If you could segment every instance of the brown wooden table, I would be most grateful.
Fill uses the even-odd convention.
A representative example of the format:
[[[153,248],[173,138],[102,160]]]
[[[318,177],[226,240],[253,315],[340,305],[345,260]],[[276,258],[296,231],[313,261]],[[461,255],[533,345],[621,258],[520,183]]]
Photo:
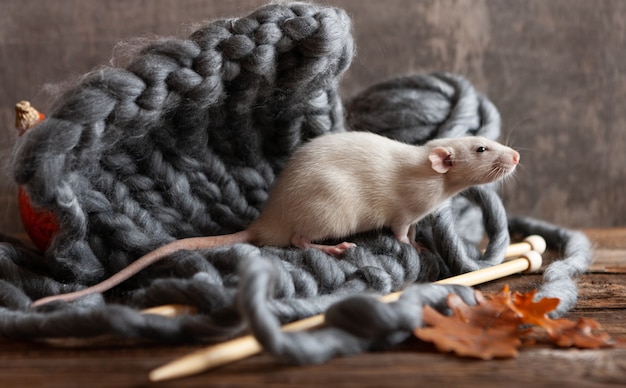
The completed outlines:
[[[626,349],[582,350],[568,349],[564,350],[543,346],[522,349],[518,358],[492,361],[476,361],[434,352],[430,347],[415,340],[410,340],[396,349],[332,360],[322,365],[296,367],[283,365],[268,355],[261,355],[191,377],[158,383],[150,383],[148,377],[149,371],[203,346],[172,346],[125,344],[102,344],[76,347],[58,346],[42,343],[0,341],[0,387],[145,386],[151,385],[179,387],[194,386],[236,387],[243,386],[291,387],[298,386],[355,387],[399,387],[403,386],[472,387],[498,386],[569,387],[626,386]],[[626,228],[585,230],[596,246],[595,260],[588,273],[579,279],[580,295],[578,304],[566,317],[573,319],[583,316],[597,319],[611,336],[626,338]],[[524,275],[511,277],[480,286],[481,290],[496,291],[507,283],[514,289],[527,289],[536,285],[540,275]]]

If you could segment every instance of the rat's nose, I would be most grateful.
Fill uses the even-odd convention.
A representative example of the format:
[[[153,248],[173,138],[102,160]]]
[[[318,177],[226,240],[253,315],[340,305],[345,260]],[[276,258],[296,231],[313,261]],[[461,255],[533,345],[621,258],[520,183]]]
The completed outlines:
[[[516,166],[518,164],[520,159],[520,155],[517,151],[513,151],[513,162]]]

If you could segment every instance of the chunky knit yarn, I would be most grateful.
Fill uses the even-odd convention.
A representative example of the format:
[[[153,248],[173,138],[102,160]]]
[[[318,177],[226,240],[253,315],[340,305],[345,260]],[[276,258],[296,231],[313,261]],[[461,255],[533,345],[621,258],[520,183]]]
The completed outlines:
[[[500,132],[500,117],[492,103],[463,78],[452,74],[410,75],[374,85],[344,103],[337,92],[341,74],[349,67],[354,51],[349,18],[342,9],[301,3],[265,5],[244,18],[215,21],[200,28],[187,39],[165,38],[146,45],[126,67],[95,69],[59,98],[47,119],[22,137],[14,157],[14,176],[37,204],[55,212],[61,228],[44,257],[8,237],[0,245],[0,335],[21,339],[109,334],[167,342],[198,340],[219,341],[251,330],[267,350],[293,363],[319,362],[339,354],[349,354],[399,342],[420,322],[420,306],[427,303],[441,308],[447,294],[454,291],[471,303],[471,288],[423,283],[498,263],[509,241],[509,233],[542,233],[553,247],[563,248],[564,259],[547,268],[542,294],[562,298],[558,313],[566,312],[576,300],[575,276],[586,270],[590,257],[590,245],[583,235],[528,218],[509,219],[493,186],[470,188],[418,224],[418,240],[429,249],[419,253],[394,239],[388,230],[374,231],[355,236],[356,247],[339,259],[315,250],[238,245],[210,250],[178,252],[106,294],[89,296],[72,303],[59,302],[31,309],[32,299],[83,288],[106,278],[150,250],[179,238],[229,233],[241,230],[258,215],[273,181],[295,148],[312,137],[345,130],[371,131],[417,145],[433,138],[475,135],[496,139]],[[323,312],[327,314],[328,327],[309,333],[281,333],[279,324]],[[175,318],[139,314],[139,308],[169,303],[195,304],[201,312]],[[406,292],[400,301],[386,306],[367,295],[387,293],[405,288]],[[476,245],[485,233],[489,238],[488,250],[481,254]]]

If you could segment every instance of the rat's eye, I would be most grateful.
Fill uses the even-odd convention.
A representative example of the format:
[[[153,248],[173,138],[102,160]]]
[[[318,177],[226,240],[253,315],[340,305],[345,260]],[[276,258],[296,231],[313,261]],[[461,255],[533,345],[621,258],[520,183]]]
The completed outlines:
[[[487,147],[481,146],[476,149],[476,152],[480,153],[485,152],[488,150]]]

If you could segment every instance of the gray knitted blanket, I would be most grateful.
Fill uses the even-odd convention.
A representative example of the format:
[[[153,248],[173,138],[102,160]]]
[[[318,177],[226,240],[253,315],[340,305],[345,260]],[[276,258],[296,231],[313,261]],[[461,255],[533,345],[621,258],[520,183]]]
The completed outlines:
[[[349,354],[401,342],[420,321],[421,304],[440,306],[448,293],[455,292],[472,301],[472,290],[466,287],[440,286],[422,283],[499,263],[512,234],[542,233],[551,247],[561,249],[562,259],[546,269],[540,294],[562,298],[557,314],[570,310],[576,299],[575,276],[585,271],[590,259],[590,244],[582,234],[528,218],[508,218],[494,187],[473,187],[418,224],[418,240],[429,249],[419,253],[409,246],[397,242],[388,231],[374,231],[354,237],[358,246],[339,259],[314,250],[239,245],[206,251],[176,253],[104,295],[93,295],[71,303],[60,302],[31,309],[32,299],[80,289],[104,279],[156,247],[183,237],[223,234],[241,230],[258,215],[273,181],[293,151],[306,140],[331,132],[350,130],[371,131],[416,145],[433,138],[475,135],[496,139],[500,132],[500,117],[493,104],[460,76],[449,74],[408,75],[375,85],[344,101],[337,90],[340,77],[350,65],[354,51],[349,18],[342,9],[299,3],[263,6],[246,17],[210,22],[185,39],[165,38],[146,45],[125,68],[100,68],[89,73],[58,98],[47,119],[23,136],[14,155],[14,177],[36,204],[55,212],[61,228],[44,257],[6,236],[0,247],[0,335],[20,339],[108,334],[166,342],[219,341],[251,330],[267,350],[291,362],[319,362],[339,354]],[[326,311],[328,326],[312,333],[281,333],[279,324]],[[194,304],[200,313],[172,318],[139,314],[139,308],[171,303]],[[407,288],[399,302],[386,305],[369,296]],[[490,240],[484,255],[475,247],[485,233]]]

